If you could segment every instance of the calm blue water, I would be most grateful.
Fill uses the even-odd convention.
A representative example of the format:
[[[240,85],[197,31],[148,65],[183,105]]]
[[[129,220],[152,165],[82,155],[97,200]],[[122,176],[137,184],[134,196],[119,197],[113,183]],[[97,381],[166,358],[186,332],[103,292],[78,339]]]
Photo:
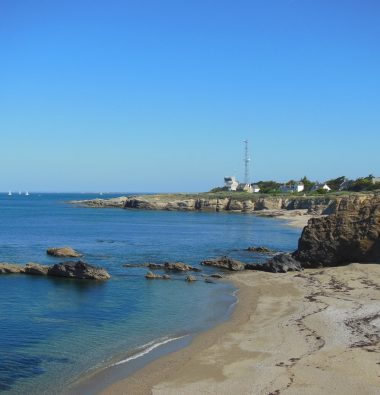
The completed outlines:
[[[286,226],[275,220],[239,214],[138,211],[115,209],[91,209],[64,204],[69,200],[91,198],[95,195],[71,194],[33,194],[28,197],[2,194],[0,198],[0,261],[19,263],[35,262],[51,264],[61,261],[46,255],[47,247],[69,245],[84,253],[87,262],[107,268],[113,278],[106,282],[80,281],[18,275],[0,275],[0,392],[6,394],[58,394],[82,375],[122,359],[144,344],[205,329],[224,319],[229,307],[234,301],[234,287],[226,282],[208,284],[202,281],[189,284],[179,275],[170,281],[148,281],[143,277],[147,269],[122,267],[126,263],[181,261],[196,265],[203,259],[227,254],[248,262],[254,260],[255,256],[243,250],[251,245],[263,245],[280,250],[289,251],[295,249],[300,231]]]

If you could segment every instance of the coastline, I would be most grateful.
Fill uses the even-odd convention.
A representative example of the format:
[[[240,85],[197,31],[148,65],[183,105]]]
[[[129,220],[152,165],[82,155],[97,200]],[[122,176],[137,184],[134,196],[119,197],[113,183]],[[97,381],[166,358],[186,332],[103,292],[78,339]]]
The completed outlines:
[[[189,346],[152,362],[127,378],[114,382],[101,392],[92,392],[103,395],[140,394],[187,394],[202,393],[225,394],[237,393],[242,394],[318,394],[322,393],[337,394],[376,394],[380,385],[378,358],[380,335],[379,329],[380,314],[379,310],[380,292],[380,264],[352,264],[344,267],[305,270],[301,273],[276,274],[260,272],[249,272],[234,274],[231,278],[239,290],[238,296],[239,300],[230,320],[196,336]]]

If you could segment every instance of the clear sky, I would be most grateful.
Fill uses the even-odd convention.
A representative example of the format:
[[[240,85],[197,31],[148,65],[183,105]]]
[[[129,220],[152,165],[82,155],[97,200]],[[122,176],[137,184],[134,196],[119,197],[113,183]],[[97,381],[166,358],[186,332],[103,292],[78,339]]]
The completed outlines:
[[[149,0],[0,0],[0,190],[83,191],[201,191],[223,184],[224,175],[235,175],[243,179],[243,140],[248,137],[253,161],[253,180],[272,179],[281,181],[304,176],[318,180],[345,175],[351,178],[370,174],[380,175],[380,1],[376,0]]]

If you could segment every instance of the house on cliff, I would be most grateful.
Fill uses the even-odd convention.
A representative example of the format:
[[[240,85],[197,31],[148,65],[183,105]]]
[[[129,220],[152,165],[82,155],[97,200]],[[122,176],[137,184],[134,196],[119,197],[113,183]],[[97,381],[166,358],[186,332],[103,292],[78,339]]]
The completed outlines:
[[[239,182],[237,181],[235,176],[227,176],[229,177],[224,177],[225,187],[227,187],[229,191],[236,191],[239,185]]]
[[[326,183],[316,183],[312,188],[311,190],[314,191],[318,191],[316,190],[322,189],[328,192],[332,190],[331,189]]]
[[[285,193],[291,193],[302,192],[304,189],[304,184],[301,182],[297,182],[293,184],[284,184],[279,187],[280,192]]]

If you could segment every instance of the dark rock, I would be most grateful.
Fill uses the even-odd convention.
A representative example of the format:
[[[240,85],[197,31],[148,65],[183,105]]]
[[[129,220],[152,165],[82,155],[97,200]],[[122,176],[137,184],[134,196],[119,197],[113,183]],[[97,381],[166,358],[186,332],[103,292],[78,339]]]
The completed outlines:
[[[209,277],[216,278],[220,279],[224,277],[222,274],[216,273],[212,273],[214,274],[210,274]]]
[[[274,253],[274,251],[268,248],[261,246],[257,247],[249,247],[248,246],[247,251],[256,253],[269,254]]]
[[[361,263],[380,262],[380,194],[376,194],[368,197],[358,196],[360,197],[342,199],[337,206],[336,213],[327,217],[309,219],[308,225],[304,229],[300,238],[297,251],[294,254],[294,258],[302,262],[302,267],[309,268],[328,266],[337,266],[355,262]]]
[[[302,269],[301,263],[294,258],[292,254],[286,253],[281,253],[283,254],[278,254],[264,263],[254,263],[246,264],[246,270],[254,270],[270,272],[275,273],[284,273],[290,271],[301,271]]]
[[[164,266],[162,264],[150,263],[147,266],[150,268],[148,269],[156,270],[160,269],[164,269]]]
[[[75,262],[65,262],[53,265],[52,267],[49,267],[48,274],[50,276],[65,277],[79,279],[106,280],[110,278],[110,276],[106,270],[102,268],[98,268],[79,260]]]
[[[186,264],[181,262],[177,262],[173,263],[169,262],[165,262],[164,265],[165,270],[178,271],[183,271],[181,272],[188,271],[193,271],[198,272],[202,270],[200,269]]]
[[[48,255],[56,257],[80,257],[83,255],[81,254],[70,247],[60,247],[58,248],[50,248],[46,251]]]
[[[193,276],[190,275],[186,277],[186,281],[188,282],[192,282],[197,281],[197,278]]]
[[[215,281],[208,277],[206,279],[205,277],[205,282],[208,283],[215,283]]]
[[[186,264],[182,262],[166,262],[163,264],[150,263],[149,262],[148,267],[153,270],[163,270],[181,272],[193,271],[198,272],[202,270],[200,269]]]
[[[24,270],[25,274],[38,275],[46,275],[48,274],[49,266],[41,265],[40,264],[31,262],[32,263],[28,263],[24,268]]]
[[[171,277],[169,275],[165,274],[161,277],[164,279],[170,279]]]
[[[237,260],[232,259],[228,257],[224,256],[224,257],[217,258],[215,259],[205,260],[201,262],[202,265],[211,266],[221,268],[232,271],[240,271],[245,269],[245,264]]]

